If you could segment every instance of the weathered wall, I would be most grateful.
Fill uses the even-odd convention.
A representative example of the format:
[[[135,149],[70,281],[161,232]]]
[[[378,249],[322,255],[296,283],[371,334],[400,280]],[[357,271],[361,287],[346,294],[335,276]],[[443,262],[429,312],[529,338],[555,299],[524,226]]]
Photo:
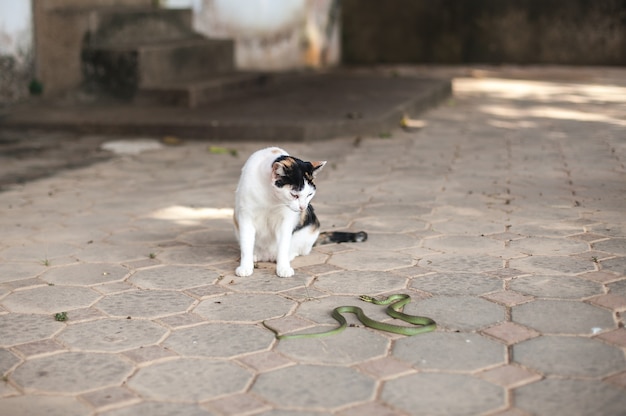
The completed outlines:
[[[626,0],[386,0],[343,0],[342,5],[342,50],[344,62],[361,64],[386,62],[443,63],[517,63],[626,65]]]

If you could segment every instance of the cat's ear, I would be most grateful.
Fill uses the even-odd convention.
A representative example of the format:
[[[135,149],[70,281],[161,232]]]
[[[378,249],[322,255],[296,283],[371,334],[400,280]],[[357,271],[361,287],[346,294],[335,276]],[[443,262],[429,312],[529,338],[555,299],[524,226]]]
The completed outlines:
[[[282,179],[285,175],[286,177],[285,166],[284,161],[277,161],[273,163],[272,168],[272,181],[276,186],[281,187],[282,187],[284,183]]]
[[[322,169],[325,165],[326,165],[327,161],[313,161],[311,162],[310,162],[313,167],[313,176],[315,177]]]
[[[272,166],[272,169],[273,179],[275,179],[278,177],[283,176],[285,175],[284,166],[281,162],[274,162]]]

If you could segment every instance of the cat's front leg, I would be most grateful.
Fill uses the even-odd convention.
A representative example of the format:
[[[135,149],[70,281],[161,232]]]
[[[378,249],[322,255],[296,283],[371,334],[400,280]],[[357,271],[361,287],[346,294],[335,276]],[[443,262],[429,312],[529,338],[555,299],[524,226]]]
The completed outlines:
[[[252,222],[248,220],[240,219],[239,222],[239,237],[241,257],[239,267],[236,268],[235,273],[237,276],[244,277],[252,275],[254,270],[254,247],[256,231]]]
[[[277,234],[277,259],[276,274],[280,277],[290,277],[295,274],[294,270],[290,265],[290,247],[293,227],[289,224],[285,223],[280,228]]]

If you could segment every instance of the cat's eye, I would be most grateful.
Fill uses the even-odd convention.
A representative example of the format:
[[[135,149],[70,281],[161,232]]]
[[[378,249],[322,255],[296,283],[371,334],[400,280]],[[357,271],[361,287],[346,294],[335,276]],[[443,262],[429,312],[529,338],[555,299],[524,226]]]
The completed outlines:
[[[299,199],[299,195],[297,194],[291,194],[291,196],[295,199]]]

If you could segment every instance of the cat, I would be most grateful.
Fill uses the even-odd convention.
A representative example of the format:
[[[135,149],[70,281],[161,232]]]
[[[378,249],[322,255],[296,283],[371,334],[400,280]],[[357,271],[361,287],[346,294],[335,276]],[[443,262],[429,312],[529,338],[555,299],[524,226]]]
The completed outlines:
[[[252,275],[256,261],[276,262],[276,274],[280,277],[290,277],[295,275],[290,263],[296,256],[309,254],[317,240],[321,238],[321,243],[356,241],[366,241],[367,233],[333,232],[320,234],[320,223],[310,202],[316,193],[315,178],[327,163],[326,161],[304,161],[290,155],[285,151],[277,147],[271,147],[255,151],[243,166],[235,197],[234,222],[241,253],[240,264],[235,271],[237,276],[243,277]]]

